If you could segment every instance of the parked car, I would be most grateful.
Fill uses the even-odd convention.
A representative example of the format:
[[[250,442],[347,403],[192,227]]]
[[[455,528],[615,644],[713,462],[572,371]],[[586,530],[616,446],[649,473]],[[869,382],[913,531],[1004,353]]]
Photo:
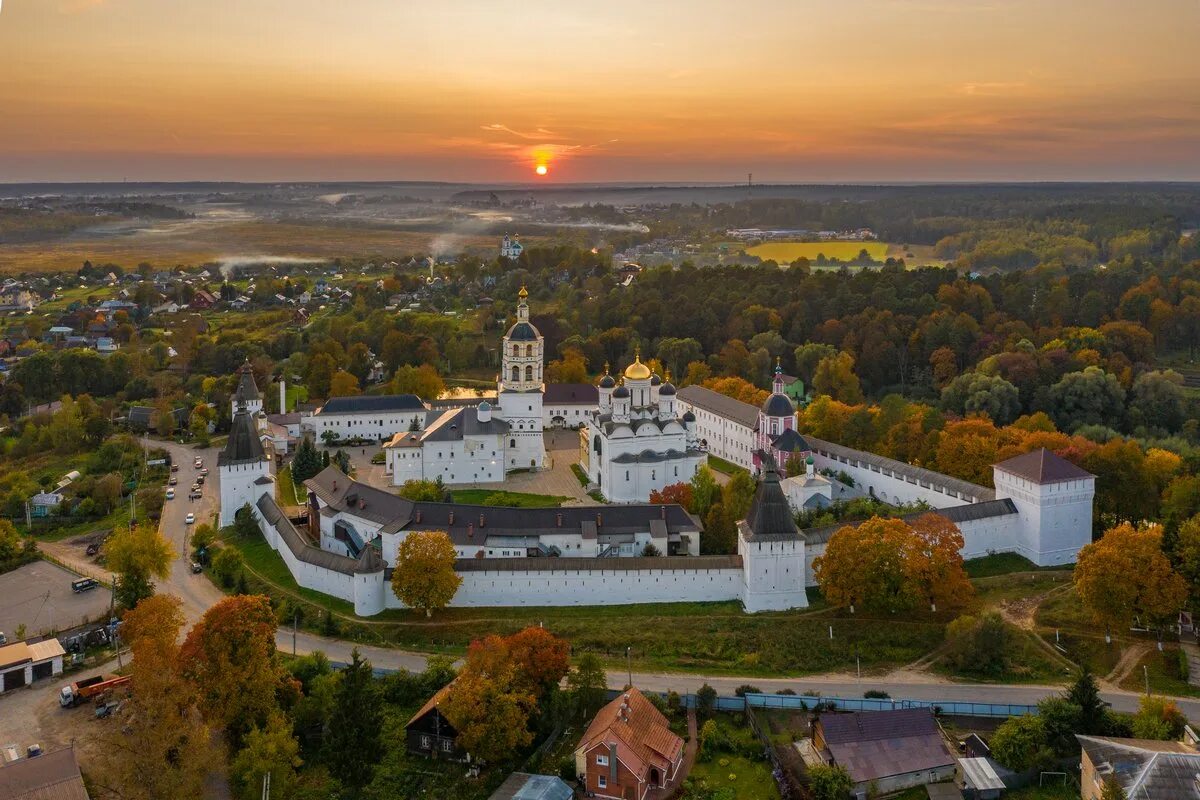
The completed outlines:
[[[191,572],[194,574],[200,574],[203,569],[201,564],[197,562],[191,562]]]
[[[175,490],[172,488],[168,488],[165,495],[166,500],[173,500],[175,496]]]
[[[92,542],[86,549],[86,554],[89,556],[93,556],[97,554],[100,548],[99,543]]]
[[[93,589],[99,586],[99,582],[93,578],[83,578],[72,581],[72,589],[74,593],[79,593]]]
[[[185,520],[185,524],[190,525],[195,522],[195,517],[194,513],[187,513]]]
[[[178,472],[179,468],[178,464],[172,463],[170,469],[171,472]]]
[[[174,476],[171,476],[168,482],[168,485],[172,486],[177,485],[178,481],[178,478]]]
[[[189,495],[189,500],[196,500],[202,498],[202,491],[197,488],[191,491]]]
[[[202,474],[197,477],[196,482],[199,485],[203,485],[205,481],[205,476]]]
[[[209,470],[206,468],[202,468],[199,473],[201,477],[205,477],[209,474]]]
[[[2,645],[6,644],[8,640],[7,639],[6,635],[1,631],[0,632],[0,645]]]
[[[200,458],[196,458],[194,461],[194,469],[201,469],[203,466],[203,460]]]

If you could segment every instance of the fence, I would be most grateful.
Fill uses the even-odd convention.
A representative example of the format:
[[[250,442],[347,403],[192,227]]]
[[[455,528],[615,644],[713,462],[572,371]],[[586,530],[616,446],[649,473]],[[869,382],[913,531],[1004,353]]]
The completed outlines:
[[[958,701],[898,699],[853,698],[816,696],[747,694],[745,698],[746,705],[762,709],[800,710],[813,708],[819,705],[825,709],[836,709],[842,711],[882,711],[912,708],[931,708],[945,716],[1006,717],[1038,713],[1036,705],[981,703]]]

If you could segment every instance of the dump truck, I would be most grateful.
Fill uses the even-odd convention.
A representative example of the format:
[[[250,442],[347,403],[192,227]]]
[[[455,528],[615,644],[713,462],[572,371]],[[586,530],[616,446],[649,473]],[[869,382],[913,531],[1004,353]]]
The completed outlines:
[[[60,691],[60,705],[65,708],[72,707],[95,697],[110,689],[125,685],[131,680],[128,676],[106,676],[98,675],[64,686]]]

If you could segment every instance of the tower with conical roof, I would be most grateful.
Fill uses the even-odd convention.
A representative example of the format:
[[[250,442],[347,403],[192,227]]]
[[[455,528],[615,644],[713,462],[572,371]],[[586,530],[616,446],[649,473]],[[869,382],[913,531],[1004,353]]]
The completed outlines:
[[[234,415],[227,444],[218,457],[220,497],[220,523],[222,527],[232,524],[238,510],[247,504],[253,509],[263,493],[274,493],[274,484],[270,469],[270,460],[265,452],[254,420],[245,402],[240,402]]]
[[[543,386],[544,338],[530,320],[527,289],[523,286],[519,293],[516,321],[502,339],[501,371],[498,382],[498,408],[494,413],[511,425],[505,456],[505,468],[509,471],[517,469],[539,469],[543,466],[545,449],[543,435]]]
[[[738,553],[742,559],[744,587],[743,604],[747,612],[800,608],[808,606],[805,585],[805,539],[798,529],[790,506],[782,488],[779,470],[770,452],[759,452],[757,457],[761,466],[761,478],[746,518],[738,523]]]
[[[237,370],[236,388],[231,399],[231,417],[235,416],[240,405],[244,405],[253,420],[263,409],[263,399],[257,387],[249,360],[247,359]]]

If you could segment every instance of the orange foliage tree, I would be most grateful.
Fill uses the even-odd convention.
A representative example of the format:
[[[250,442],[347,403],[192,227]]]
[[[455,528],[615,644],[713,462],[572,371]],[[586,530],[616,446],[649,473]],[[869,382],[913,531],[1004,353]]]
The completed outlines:
[[[690,511],[694,498],[692,486],[688,483],[676,483],[664,487],[662,491],[652,490],[649,497],[650,504],[677,504]]]
[[[566,640],[555,636],[542,627],[530,626],[508,637],[505,641],[510,659],[516,667],[520,684],[540,696],[560,682],[570,670],[569,645]]]
[[[974,596],[974,589],[964,569],[961,551],[964,545],[964,539],[958,527],[943,516],[932,512],[921,515],[911,522],[913,540],[907,555],[907,571],[916,591],[923,600],[936,610],[957,610],[966,606]]]
[[[537,705],[536,695],[529,690],[509,652],[506,640],[494,634],[472,643],[468,650],[464,665],[440,708],[458,733],[457,744],[476,758],[488,762],[503,760],[532,740],[533,734],[528,728],[529,717]]]
[[[1084,606],[1096,621],[1110,629],[1124,627],[1139,615],[1144,621],[1162,623],[1177,613],[1186,601],[1188,594],[1188,583],[1174,569],[1162,549],[1162,532],[1160,527],[1138,529],[1127,523],[1108,530],[1100,540],[1086,545],[1080,550],[1074,573],[1074,586]]]
[[[275,646],[276,620],[268,598],[261,595],[239,595],[226,598],[209,608],[188,634],[180,651],[183,672],[199,693],[200,707],[210,724],[227,730],[237,739],[255,726],[263,727],[277,706],[277,696],[282,691],[296,691],[286,674]]]
[[[759,406],[767,399],[770,393],[739,377],[724,377],[703,380],[703,386],[719,393],[752,405]]]

